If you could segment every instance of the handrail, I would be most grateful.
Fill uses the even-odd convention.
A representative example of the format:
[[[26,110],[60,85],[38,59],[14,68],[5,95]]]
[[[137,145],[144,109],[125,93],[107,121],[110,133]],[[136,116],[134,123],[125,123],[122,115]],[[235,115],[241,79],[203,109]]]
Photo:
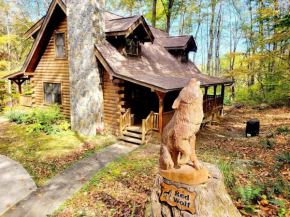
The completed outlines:
[[[159,130],[159,113],[153,113],[153,122],[152,120],[153,124],[153,130]]]
[[[130,127],[131,125],[131,108],[129,108],[125,113],[124,115],[121,115],[119,120],[120,124],[119,122],[120,128],[120,136],[123,136],[123,131],[126,127]]]
[[[155,112],[151,111],[147,118],[142,120],[142,140],[143,144],[145,141],[145,137],[147,133],[151,130],[153,130],[153,117],[154,113]]]

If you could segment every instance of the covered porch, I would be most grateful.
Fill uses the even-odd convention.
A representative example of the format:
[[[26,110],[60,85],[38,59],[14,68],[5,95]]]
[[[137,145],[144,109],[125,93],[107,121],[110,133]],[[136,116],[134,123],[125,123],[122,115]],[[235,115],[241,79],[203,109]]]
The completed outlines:
[[[4,77],[2,79],[8,80],[9,84],[9,91],[11,91],[11,84],[14,83],[16,84],[18,88],[19,100],[19,105],[26,107],[32,107],[32,94],[23,94],[23,90],[22,86],[25,82],[30,80],[30,77],[25,75],[23,72],[17,72],[12,74],[11,74]]]
[[[157,90],[127,81],[124,81],[122,85],[124,90],[124,98],[122,99],[123,103],[124,113],[119,116],[119,138],[125,141],[142,144],[146,142],[150,136],[161,134],[164,128],[173,117],[175,110],[172,109],[173,102],[178,97],[180,90],[164,91]],[[223,108],[223,104],[225,85],[222,84],[201,86],[204,94],[203,101],[203,107],[205,118],[214,118],[215,115],[221,115]]]

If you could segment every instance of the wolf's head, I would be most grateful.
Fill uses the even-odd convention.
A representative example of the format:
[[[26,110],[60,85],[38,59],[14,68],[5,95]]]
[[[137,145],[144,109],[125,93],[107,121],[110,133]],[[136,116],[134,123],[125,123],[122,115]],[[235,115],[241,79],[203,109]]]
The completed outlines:
[[[200,89],[200,85],[201,83],[196,78],[192,78],[189,82],[187,86],[182,89],[178,97],[175,101],[172,107],[173,109],[177,109],[179,107],[180,103],[184,103],[188,104],[200,98],[201,97],[203,97]]]

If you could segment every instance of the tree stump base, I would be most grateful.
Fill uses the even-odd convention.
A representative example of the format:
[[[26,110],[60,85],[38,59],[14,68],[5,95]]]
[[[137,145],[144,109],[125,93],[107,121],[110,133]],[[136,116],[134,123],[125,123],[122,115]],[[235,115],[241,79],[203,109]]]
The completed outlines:
[[[241,217],[241,216],[238,210],[234,205],[229,195],[226,190],[222,173],[216,166],[208,163],[202,163],[204,167],[208,168],[209,170],[210,177],[206,183],[193,185],[185,184],[163,178],[160,174],[157,174],[152,191],[151,198],[151,217],[215,217]],[[180,203],[173,203],[172,201]],[[183,200],[181,203],[179,200]],[[191,207],[191,210],[188,208]]]

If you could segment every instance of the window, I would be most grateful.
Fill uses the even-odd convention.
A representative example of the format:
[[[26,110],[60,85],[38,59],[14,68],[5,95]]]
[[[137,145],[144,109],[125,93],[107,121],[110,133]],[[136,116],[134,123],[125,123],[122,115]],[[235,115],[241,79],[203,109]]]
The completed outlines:
[[[44,83],[44,102],[50,104],[62,104],[61,101],[61,84],[59,83]]]
[[[181,54],[181,62],[187,62],[188,60],[188,53],[186,51],[182,51]]]
[[[140,54],[139,45],[139,40],[137,39],[128,39],[127,37],[126,42],[126,53],[132,55],[138,55]]]
[[[65,33],[56,33],[55,36],[55,50],[56,58],[65,58],[66,56],[65,38]]]

